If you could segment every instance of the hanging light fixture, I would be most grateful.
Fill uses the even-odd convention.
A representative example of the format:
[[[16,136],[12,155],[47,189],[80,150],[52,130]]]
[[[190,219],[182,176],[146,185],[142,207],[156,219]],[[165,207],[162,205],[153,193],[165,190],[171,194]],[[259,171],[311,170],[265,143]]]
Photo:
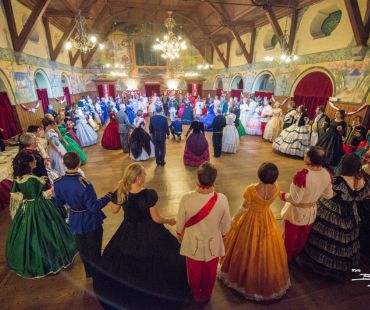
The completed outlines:
[[[187,45],[185,40],[183,40],[181,36],[176,36],[174,30],[176,23],[172,16],[172,12],[168,10],[169,17],[166,19],[164,24],[167,29],[167,34],[163,36],[163,41],[158,38],[156,40],[157,43],[153,46],[154,49],[162,52],[161,57],[162,57],[171,61],[180,57],[180,52],[187,49]]]
[[[95,47],[97,43],[97,38],[93,35],[89,36],[85,25],[85,19],[82,15],[81,17],[81,12],[80,9],[75,17],[76,29],[76,34],[74,38],[69,40],[65,45],[65,48],[70,51],[73,47],[79,50],[83,53],[86,53]],[[98,43],[99,49],[103,49],[105,48],[104,44]]]

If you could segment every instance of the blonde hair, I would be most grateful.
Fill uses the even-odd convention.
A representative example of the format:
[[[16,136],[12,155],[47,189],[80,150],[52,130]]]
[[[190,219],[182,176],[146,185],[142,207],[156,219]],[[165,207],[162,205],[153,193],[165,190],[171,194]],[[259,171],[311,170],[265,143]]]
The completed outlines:
[[[119,182],[118,184],[117,197],[117,202],[118,204],[122,204],[127,200],[128,194],[131,188],[132,184],[134,184],[139,176],[143,174],[143,169],[145,168],[141,165],[137,163],[133,163],[128,166],[125,170],[122,178]]]

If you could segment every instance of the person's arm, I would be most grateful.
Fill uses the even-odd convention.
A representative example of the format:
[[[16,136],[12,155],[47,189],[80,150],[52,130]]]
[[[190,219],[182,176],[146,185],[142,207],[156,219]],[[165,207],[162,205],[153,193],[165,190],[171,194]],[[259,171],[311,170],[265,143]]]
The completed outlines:
[[[221,233],[224,239],[226,236],[226,235],[230,229],[231,223],[231,218],[229,208],[229,204],[227,199],[226,197],[226,202],[224,206],[224,212],[220,223],[220,227]]]
[[[166,119],[165,124],[165,130],[168,138],[170,135],[170,133],[168,123],[166,118],[165,121]]]
[[[49,144],[51,147],[53,149],[57,152],[60,157],[64,157],[63,156],[62,154],[52,140],[49,140]]]
[[[98,199],[95,191],[91,183],[87,184],[87,185],[86,189],[83,194],[83,202],[84,206],[92,212],[97,212],[103,208],[110,202],[111,198],[111,194],[109,194],[109,193],[102,197],[102,198]]]
[[[150,119],[149,130],[150,134],[153,135],[154,131],[152,121],[152,119]]]
[[[294,182],[293,181],[290,187],[290,192],[288,193],[282,192],[282,200],[294,204],[298,204],[301,202],[303,195],[305,191],[305,188],[300,187],[294,184]]]
[[[183,200],[181,198],[180,205],[177,216],[177,221],[176,230],[177,236],[180,242],[182,241],[184,233],[185,227],[186,217],[185,206]]]
[[[194,122],[192,122],[185,136],[186,138],[194,128]]]
[[[157,206],[158,205],[155,205],[148,210],[150,210],[150,214],[152,219],[155,223],[162,224],[168,224],[172,226],[176,224],[176,222],[174,218],[166,219],[161,216],[158,211]]]

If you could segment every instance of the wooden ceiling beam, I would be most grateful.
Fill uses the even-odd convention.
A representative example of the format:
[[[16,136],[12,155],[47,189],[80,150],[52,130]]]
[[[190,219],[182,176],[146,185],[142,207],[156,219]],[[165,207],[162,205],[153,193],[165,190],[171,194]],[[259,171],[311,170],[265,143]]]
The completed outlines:
[[[251,38],[249,52],[249,58],[248,63],[250,63],[250,65],[253,61],[255,45],[256,37],[256,28],[254,28],[253,30],[252,28],[251,34]]]
[[[279,40],[279,44],[282,45],[281,38],[283,37],[283,33],[277,19],[275,14],[273,11],[272,7],[268,6],[265,6],[264,9],[268,20],[272,28],[274,33],[278,39]]]
[[[230,58],[231,42],[233,41],[229,40],[227,41],[226,56],[226,62],[228,65],[229,67],[230,62]]]
[[[229,66],[227,61],[226,60],[226,59],[223,54],[220,50],[218,46],[216,45],[214,41],[211,41],[211,44],[218,55],[223,64],[225,68],[228,68]]]
[[[364,20],[365,30],[365,31],[369,36],[370,28],[370,5],[368,2],[367,7]]]
[[[79,50],[78,49],[73,57],[73,55],[71,50],[69,51],[70,65],[73,66],[75,65],[77,61],[79,56],[81,55],[81,51]]]
[[[357,0],[345,0],[346,9],[349,16],[350,21],[353,32],[357,46],[366,46],[369,36],[369,31],[367,30],[369,21],[365,21],[365,26],[362,20],[361,14]],[[367,17],[369,20],[369,13]]]
[[[41,16],[43,15],[51,0],[41,0],[37,1],[36,5],[32,10],[30,15],[22,29],[19,35],[18,35],[15,22],[13,9],[12,7],[11,0],[3,0],[3,4],[8,25],[14,50],[17,52],[22,52],[33,30],[35,29],[36,23]]]
[[[298,9],[297,9],[292,12],[292,13],[289,38],[288,46],[288,50],[291,54],[293,51],[294,43],[297,29],[298,15]]]

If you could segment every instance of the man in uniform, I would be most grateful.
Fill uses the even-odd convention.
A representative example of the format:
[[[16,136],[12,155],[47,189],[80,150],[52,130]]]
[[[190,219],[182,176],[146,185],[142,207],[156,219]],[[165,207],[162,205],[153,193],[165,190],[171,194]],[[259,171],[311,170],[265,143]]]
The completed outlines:
[[[318,106],[315,111],[316,115],[316,116],[313,123],[312,122],[311,133],[311,146],[315,146],[320,137],[324,134],[329,126],[330,122],[330,121],[329,117],[325,114],[324,113],[325,109],[324,106]]]
[[[78,250],[85,268],[86,276],[90,278],[99,262],[101,255],[102,240],[103,230],[102,225],[105,215],[101,210],[110,202],[112,193],[108,193],[100,199],[98,199],[92,184],[78,172],[80,164],[80,158],[77,152],[69,152],[64,155],[63,159],[64,163],[67,168],[67,172],[64,176],[59,178],[54,181],[54,189],[57,208],[63,209],[66,204],[69,208],[69,226],[70,230],[75,236]]]
[[[130,129],[132,126],[129,120],[128,116],[126,112],[126,106],[122,104],[120,106],[120,110],[117,114],[117,120],[119,124],[118,131],[119,131],[122,147],[122,149],[124,153],[128,153],[129,151],[129,133]]]
[[[223,130],[226,125],[226,121],[224,115],[223,117],[222,112],[221,110],[217,110],[217,114],[213,121],[213,122],[211,126],[213,130],[212,140],[213,142],[214,153],[214,157],[219,157],[221,156],[222,144]]]

